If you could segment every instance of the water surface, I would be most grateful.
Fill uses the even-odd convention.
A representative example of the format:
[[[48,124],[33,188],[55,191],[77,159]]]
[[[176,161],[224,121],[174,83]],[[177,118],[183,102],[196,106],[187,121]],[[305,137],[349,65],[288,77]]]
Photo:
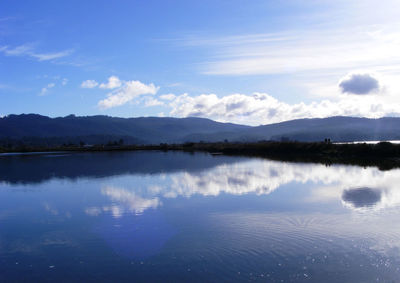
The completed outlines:
[[[318,164],[287,163],[255,158],[216,156],[201,153],[193,154],[178,152],[119,152],[115,153],[66,153],[7,156],[0,156],[0,281],[130,281],[140,282],[163,281],[229,282],[238,281],[286,282],[397,282],[400,277],[400,191],[397,187],[400,182],[400,170],[382,171],[354,166],[326,166]]]

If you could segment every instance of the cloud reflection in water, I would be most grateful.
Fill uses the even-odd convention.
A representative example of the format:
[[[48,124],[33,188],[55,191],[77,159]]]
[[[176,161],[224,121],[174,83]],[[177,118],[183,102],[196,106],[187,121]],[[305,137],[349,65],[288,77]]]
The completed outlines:
[[[318,164],[311,164],[289,163],[258,159],[247,159],[249,160],[233,163],[225,163],[212,168],[194,172],[186,171],[168,174],[155,174],[150,178],[146,179],[146,185],[134,190],[123,186],[117,187],[104,184],[101,193],[112,201],[112,205],[99,209],[89,208],[86,212],[90,215],[95,215],[102,211],[110,211],[116,218],[127,211],[138,215],[149,209],[155,209],[160,206],[162,198],[190,197],[194,195],[211,196],[217,196],[221,194],[242,195],[246,194],[267,195],[287,184],[310,184],[311,189],[305,199],[310,202],[324,202],[341,201],[345,207],[358,211],[367,209],[374,210],[400,205],[400,192],[396,186],[400,181],[400,170],[382,171],[376,168],[363,168],[355,166],[334,166],[328,167]],[[130,177],[145,179],[144,175],[135,176]]]
[[[101,191],[102,195],[109,197],[113,204],[109,206],[103,206],[102,208],[96,207],[90,207],[85,210],[85,213],[91,216],[97,216],[103,212],[110,212],[113,217],[117,218],[121,217],[124,213],[129,212],[136,214],[142,214],[146,210],[152,208],[154,209],[161,205],[161,201],[157,197],[149,199],[144,198],[138,195],[134,192],[124,189],[111,186],[105,186]]]
[[[375,206],[375,205],[381,201],[381,196],[382,192],[381,191],[377,189],[373,189],[366,187],[362,188],[359,188],[344,190],[342,195],[342,199],[345,205],[355,209],[359,209],[371,207]]]

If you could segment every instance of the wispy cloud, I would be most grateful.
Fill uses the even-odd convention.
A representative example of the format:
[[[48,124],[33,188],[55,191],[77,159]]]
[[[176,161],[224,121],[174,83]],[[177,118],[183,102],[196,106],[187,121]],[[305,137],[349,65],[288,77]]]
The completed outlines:
[[[88,89],[94,88],[100,84],[97,81],[93,80],[86,80],[81,83],[81,88],[90,88]]]
[[[336,1],[303,1],[305,5],[320,7],[316,9],[301,9],[290,15],[287,22],[281,21],[279,25],[272,25],[263,29],[267,32],[251,32],[255,30],[260,31],[260,28],[248,29],[243,28],[241,33],[234,34],[232,30],[227,29],[222,33],[216,29],[213,33],[203,34],[193,32],[171,41],[174,44],[198,50],[204,56],[194,64],[201,73],[210,75],[241,76],[286,74],[291,76],[308,74],[312,73],[320,75],[328,72],[337,71],[345,74],[359,69],[371,69],[376,71],[400,65],[400,57],[400,23],[398,13],[400,2],[395,0],[383,0],[378,3],[371,0],[359,1],[354,0],[347,1],[340,0]]]
[[[356,28],[316,31],[290,31],[277,34],[256,34],[233,36],[224,38],[188,40],[185,44],[204,48],[213,48],[212,56],[206,61],[200,64],[201,72],[210,75],[255,75],[278,74],[289,74],[307,72],[318,72],[339,69],[348,71],[355,68],[372,68],[400,64],[400,55],[397,50],[400,50],[400,33],[399,24],[390,28],[380,29],[375,26],[363,27],[363,29]]]
[[[65,57],[71,54],[74,51],[71,49],[67,50],[65,50],[60,52],[50,53],[41,53],[43,54],[37,53],[32,53],[28,55],[30,55],[35,58],[36,58],[40,61],[46,61],[60,58]]]
[[[9,88],[9,86],[5,84],[0,83],[0,89],[5,89]]]
[[[67,78],[63,78],[59,76],[55,76],[51,79],[53,79],[53,82],[49,83],[44,87],[41,90],[39,94],[39,96],[42,96],[47,95],[50,90],[58,85],[59,86],[63,86],[67,85],[68,81],[68,79]],[[47,77],[46,75],[45,77]]]
[[[44,86],[41,90],[39,94],[41,96],[43,96],[47,94],[49,90],[50,89],[55,87],[55,83],[51,83],[47,84],[45,87]]]
[[[14,47],[4,46],[0,46],[0,52],[4,53],[7,56],[25,56],[33,58],[39,61],[48,61],[57,59],[65,57],[73,53],[72,49],[65,50],[57,52],[41,53],[36,51],[33,44],[24,44]]]
[[[145,107],[149,107],[158,106],[164,105],[164,102],[156,99],[152,97],[147,97],[146,99],[145,97],[144,103]]]
[[[13,20],[16,18],[14,17],[2,17],[4,18],[0,18],[0,22],[4,22],[8,21]]]
[[[67,78],[63,78],[61,81],[61,83],[63,86],[67,85],[68,81],[68,79]]]
[[[165,95],[161,95],[160,98],[160,99],[165,100],[172,100],[176,98],[177,97],[173,94],[163,94]]]

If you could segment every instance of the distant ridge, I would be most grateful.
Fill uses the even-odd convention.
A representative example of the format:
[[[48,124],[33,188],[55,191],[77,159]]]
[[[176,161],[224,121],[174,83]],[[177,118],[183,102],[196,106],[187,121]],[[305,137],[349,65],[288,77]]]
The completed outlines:
[[[393,140],[400,139],[400,118],[384,118],[376,119],[345,117],[316,118],[310,119],[301,119],[254,127],[229,123],[220,123],[209,119],[192,117],[186,118],[152,117],[130,118],[121,118],[105,116],[86,116],[82,117],[71,115],[64,117],[52,118],[36,114],[23,114],[19,115],[9,115],[0,119],[0,145],[19,142],[30,144],[39,144],[54,145],[69,143],[103,144],[112,141],[123,140],[125,144],[149,144],[195,142],[239,141],[280,140],[319,141],[329,138],[333,141],[378,140]]]

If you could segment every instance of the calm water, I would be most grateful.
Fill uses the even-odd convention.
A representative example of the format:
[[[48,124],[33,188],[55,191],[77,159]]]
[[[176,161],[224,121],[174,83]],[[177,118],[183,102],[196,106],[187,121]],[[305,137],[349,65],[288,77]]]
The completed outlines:
[[[254,158],[215,156],[200,154],[149,152],[130,152],[126,153],[95,153],[18,156],[0,156],[0,281],[128,281],[133,282],[204,281],[321,282],[399,282],[400,275],[400,170],[383,171],[373,168],[286,163]]]

